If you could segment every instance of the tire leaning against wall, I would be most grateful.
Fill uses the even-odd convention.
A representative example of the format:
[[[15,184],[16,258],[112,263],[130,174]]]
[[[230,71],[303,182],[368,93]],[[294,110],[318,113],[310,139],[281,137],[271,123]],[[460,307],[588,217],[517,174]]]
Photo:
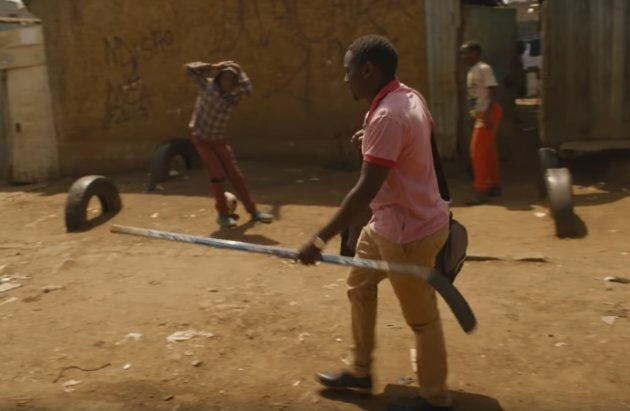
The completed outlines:
[[[169,178],[170,166],[173,159],[178,155],[182,157],[188,170],[199,166],[200,162],[195,148],[192,142],[187,138],[174,138],[165,141],[160,144],[155,151],[152,157],[149,169],[149,182],[147,186],[147,191],[153,191],[156,183],[164,181]]]
[[[545,178],[546,186],[550,204],[551,212],[555,224],[556,236],[562,238],[569,237],[574,233],[575,227],[575,217],[573,204],[572,181],[571,173],[568,168],[551,168],[546,171]]]
[[[547,192],[545,180],[546,176],[546,170],[553,168],[560,168],[560,162],[558,154],[556,150],[552,148],[544,147],[538,150],[538,164],[539,168],[538,183],[538,190],[540,198],[544,198],[546,196]]]
[[[111,180],[103,176],[97,175],[91,175],[80,178],[74,182],[70,189],[66,200],[65,209],[65,221],[67,232],[76,232],[85,230],[93,226],[106,221],[118,213],[122,208],[122,202],[117,188]],[[90,199],[95,196],[98,198],[101,204],[102,210],[102,215],[92,220],[88,220],[87,215],[87,209]]]

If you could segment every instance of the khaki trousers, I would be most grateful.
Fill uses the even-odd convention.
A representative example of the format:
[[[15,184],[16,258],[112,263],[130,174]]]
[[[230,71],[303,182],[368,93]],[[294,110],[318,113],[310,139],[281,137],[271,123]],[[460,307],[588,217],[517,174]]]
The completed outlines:
[[[425,281],[408,275],[382,272],[364,268],[351,268],[348,279],[348,295],[351,303],[352,315],[352,328],[354,343],[354,370],[357,375],[365,375],[370,373],[373,351],[375,347],[375,330],[377,307],[377,287],[380,281],[388,277],[400,304],[404,318],[415,334],[416,340],[418,381],[424,396],[432,404],[438,406],[450,406],[452,401],[446,385],[447,373],[447,363],[444,337],[434,289]],[[409,263],[433,267],[435,258],[448,236],[448,226],[420,240],[404,245],[393,243],[378,234],[368,226],[362,230],[358,243],[356,256],[361,258],[378,259],[393,262]]]

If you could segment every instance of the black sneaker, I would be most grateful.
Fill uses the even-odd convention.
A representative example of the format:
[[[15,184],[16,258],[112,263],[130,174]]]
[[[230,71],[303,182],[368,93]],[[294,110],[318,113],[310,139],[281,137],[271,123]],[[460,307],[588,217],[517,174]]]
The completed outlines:
[[[470,206],[474,206],[479,205],[486,204],[490,202],[489,196],[479,193],[467,201],[466,200],[465,205]]]
[[[358,377],[347,371],[336,373],[317,373],[316,376],[317,381],[324,386],[329,388],[348,389],[354,389],[371,392],[372,388],[372,376]]]
[[[499,187],[492,187],[486,191],[486,195],[490,197],[496,197],[501,196],[502,192],[501,188]]]
[[[263,223],[268,224],[272,223],[274,217],[270,214],[258,211],[253,212],[251,215],[252,222],[253,221],[259,222]]]

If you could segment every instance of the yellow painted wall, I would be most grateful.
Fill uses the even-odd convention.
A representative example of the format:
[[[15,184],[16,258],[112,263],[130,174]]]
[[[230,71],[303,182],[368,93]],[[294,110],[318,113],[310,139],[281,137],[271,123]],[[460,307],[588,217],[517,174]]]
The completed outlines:
[[[99,172],[110,172],[144,167],[155,145],[163,139],[185,135],[196,89],[181,69],[184,62],[194,60],[214,61],[228,59],[239,61],[254,82],[254,95],[236,110],[230,125],[230,137],[240,157],[273,158],[290,156],[301,159],[328,162],[340,159],[343,145],[350,133],[360,126],[366,104],[353,101],[343,81],[342,57],[348,44],[359,35],[377,33],[387,35],[397,46],[401,56],[400,78],[426,93],[425,22],[423,0],[131,0],[31,0],[28,6],[44,23],[58,137],[61,169],[64,175]]]

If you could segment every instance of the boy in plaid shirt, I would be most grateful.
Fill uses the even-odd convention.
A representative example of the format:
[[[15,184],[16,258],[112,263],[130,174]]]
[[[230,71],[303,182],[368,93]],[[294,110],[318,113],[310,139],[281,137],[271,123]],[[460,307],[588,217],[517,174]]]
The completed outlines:
[[[217,222],[222,227],[236,227],[236,216],[230,215],[225,195],[224,181],[227,177],[234,187],[237,195],[254,222],[272,223],[272,215],[258,211],[246,185],[243,174],[238,166],[231,146],[226,142],[225,135],[228,121],[232,111],[244,97],[251,94],[253,88],[251,82],[246,74],[236,62],[226,61],[214,64],[199,62],[185,64],[188,74],[192,76],[199,85],[199,92],[190,124],[192,139],[204,167],[210,179],[215,199],[215,206],[219,215]]]

